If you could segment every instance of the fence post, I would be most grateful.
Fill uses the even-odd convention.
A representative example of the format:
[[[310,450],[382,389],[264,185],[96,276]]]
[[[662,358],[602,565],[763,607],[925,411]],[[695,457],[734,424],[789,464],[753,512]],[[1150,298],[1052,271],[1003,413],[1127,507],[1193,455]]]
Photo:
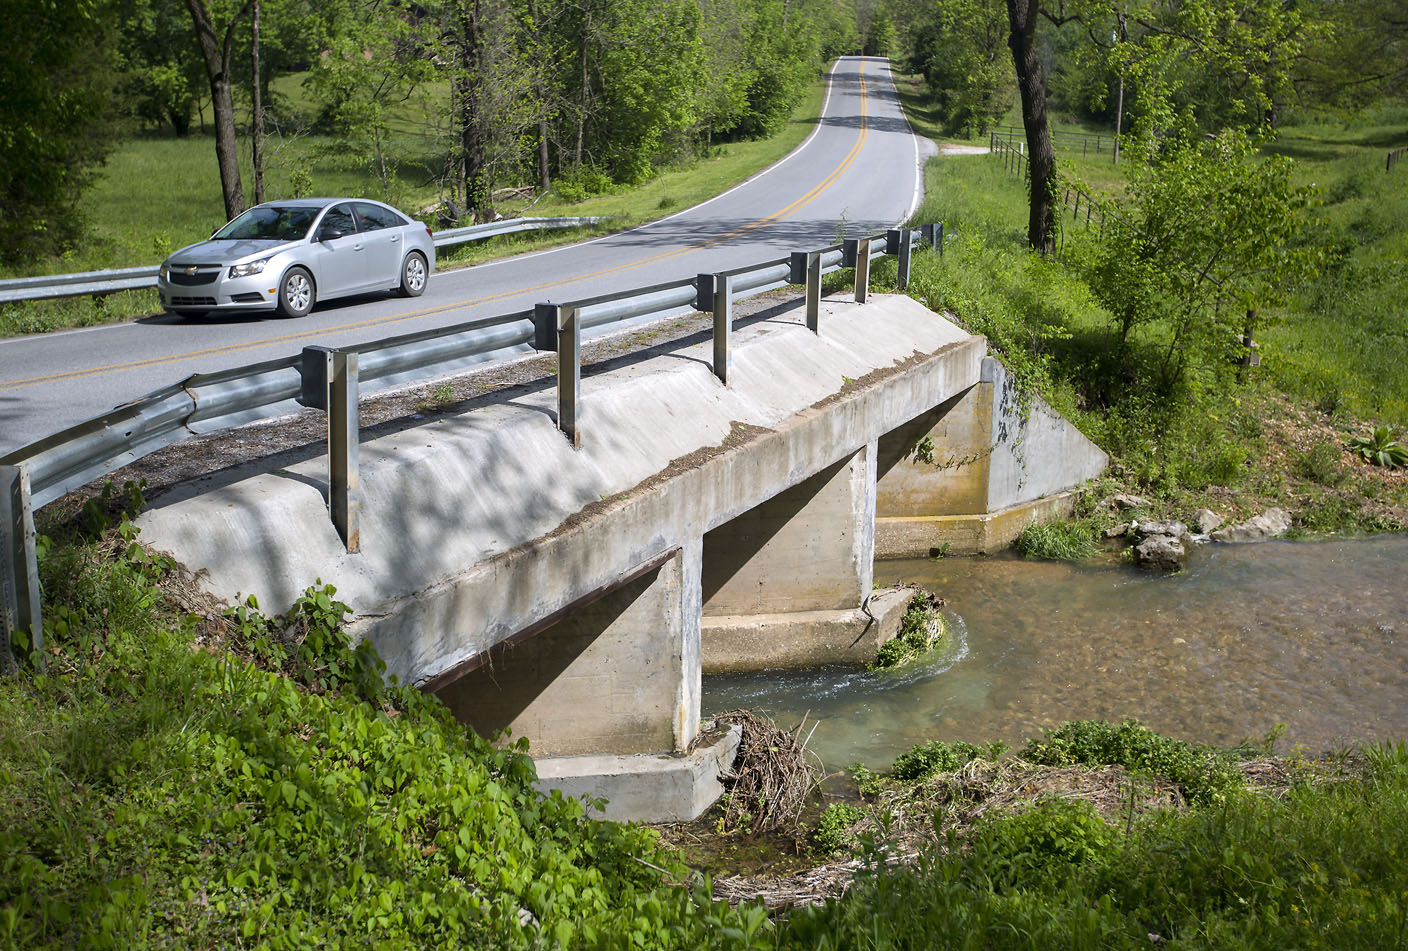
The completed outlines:
[[[724,273],[714,274],[699,274],[697,279],[698,297],[696,310],[713,312],[713,370],[715,375],[726,387],[729,383],[729,374],[731,366],[732,310],[732,276]]]
[[[10,673],[17,669],[14,647],[17,640],[27,647],[26,653],[36,668],[43,670],[43,630],[29,471],[26,463],[0,466],[0,673]]]
[[[359,358],[357,352],[336,350],[321,346],[308,346],[302,350],[301,391],[298,400],[302,405],[324,410],[328,416],[329,508],[332,521],[348,552],[355,553],[361,548],[358,516],[360,489],[359,459],[360,423],[358,398],[359,384]]]
[[[575,449],[581,446],[581,436],[579,424],[581,387],[581,325],[578,308],[574,306],[558,307],[557,330],[558,376],[558,426]]]

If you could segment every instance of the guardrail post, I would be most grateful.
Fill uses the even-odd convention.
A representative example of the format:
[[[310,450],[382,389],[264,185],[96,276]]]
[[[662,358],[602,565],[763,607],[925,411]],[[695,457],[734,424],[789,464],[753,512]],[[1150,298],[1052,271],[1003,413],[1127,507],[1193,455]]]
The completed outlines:
[[[909,228],[888,230],[886,236],[886,252],[897,256],[897,287],[902,290],[907,287],[910,275],[913,237],[913,231]]]
[[[18,642],[37,669],[43,669],[43,629],[29,473],[27,464],[0,466],[0,672],[7,673],[17,670],[15,647]]]
[[[821,293],[821,280],[822,274],[821,255],[819,251],[806,252],[806,287],[805,302],[806,322],[808,329],[815,333],[819,333],[819,316]]]
[[[356,352],[335,350],[319,346],[310,346],[303,349],[301,404],[323,410],[328,414],[329,510],[333,523],[348,552],[355,553],[360,550],[359,512],[360,482],[359,466],[360,422],[358,394],[359,356]]]
[[[581,446],[581,435],[579,425],[581,387],[581,327],[578,308],[574,307],[559,307],[557,320],[558,386],[558,426],[575,449]]]
[[[713,372],[723,385],[728,386],[731,365],[732,309],[732,292],[733,282],[731,274],[699,274],[697,280],[698,295],[696,309],[703,311],[713,311]]]
[[[855,303],[862,304],[867,302],[870,265],[870,237],[864,237],[856,239],[855,252]]]

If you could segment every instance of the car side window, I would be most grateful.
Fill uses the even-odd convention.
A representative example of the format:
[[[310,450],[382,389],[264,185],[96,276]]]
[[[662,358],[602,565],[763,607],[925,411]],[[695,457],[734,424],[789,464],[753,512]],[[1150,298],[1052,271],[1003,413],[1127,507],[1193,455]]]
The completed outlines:
[[[368,231],[397,227],[406,224],[398,215],[388,209],[368,203],[360,202],[355,204],[356,211],[361,220],[363,230]]]
[[[331,208],[324,217],[319,228],[319,236],[322,241],[324,236],[332,232],[339,232],[343,235],[357,232],[357,225],[352,213],[352,207],[346,203]]]

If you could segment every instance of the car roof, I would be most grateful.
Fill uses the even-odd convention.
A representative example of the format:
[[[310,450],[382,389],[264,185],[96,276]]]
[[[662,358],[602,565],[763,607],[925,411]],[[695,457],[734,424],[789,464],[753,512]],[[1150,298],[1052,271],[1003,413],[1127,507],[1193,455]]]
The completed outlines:
[[[267,201],[256,207],[273,206],[289,206],[320,207],[345,202],[358,202],[369,203],[389,207],[382,202],[373,199],[349,197],[325,197],[291,198]]]

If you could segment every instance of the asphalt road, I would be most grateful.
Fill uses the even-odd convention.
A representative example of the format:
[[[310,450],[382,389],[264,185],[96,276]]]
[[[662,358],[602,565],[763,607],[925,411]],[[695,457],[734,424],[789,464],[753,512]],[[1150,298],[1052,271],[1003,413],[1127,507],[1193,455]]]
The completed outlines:
[[[422,298],[375,297],[329,302],[298,321],[269,316],[207,317],[193,321],[162,314],[119,325],[0,340],[0,455],[197,373],[226,369],[283,357],[311,344],[342,347],[490,315],[526,310],[537,302],[576,300],[761,262],[836,242],[839,224],[849,237],[898,225],[917,209],[929,143],[913,135],[900,109],[886,59],[852,57],[839,60],[833,69],[822,117],[807,141],[779,163],[719,197],[654,223],[587,242],[434,274]]]

